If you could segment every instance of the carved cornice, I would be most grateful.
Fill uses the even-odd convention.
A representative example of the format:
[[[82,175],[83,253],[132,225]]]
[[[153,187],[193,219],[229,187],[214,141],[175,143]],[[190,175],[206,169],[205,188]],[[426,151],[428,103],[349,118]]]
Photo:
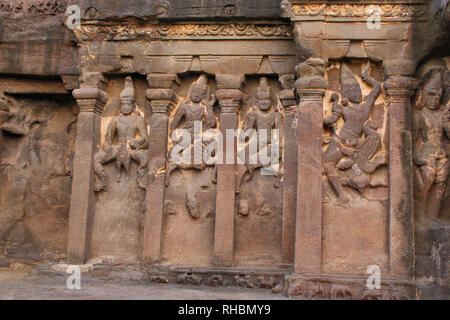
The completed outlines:
[[[105,25],[93,23],[83,24],[79,30],[74,30],[78,39],[83,41],[99,37],[103,40],[115,41],[132,40],[143,38],[152,40],[163,39],[171,40],[172,39],[186,40],[193,39],[292,39],[292,30],[290,25],[285,23],[275,24],[239,23],[194,24],[152,25],[141,26],[127,25]]]
[[[381,3],[374,1],[363,3],[330,3],[325,1],[321,1],[310,3],[304,3],[300,4],[295,1],[283,1],[282,7],[284,16],[292,18],[313,17],[331,17],[368,18],[373,15],[375,10],[380,13],[380,17],[383,19],[390,18],[407,18],[420,17],[426,15],[428,6],[428,3],[423,1],[418,2],[392,3]]]
[[[0,12],[4,12],[12,14],[18,14],[43,15],[49,15],[64,14],[66,10],[67,5],[67,1],[55,0],[50,0],[46,1],[38,0],[25,1],[9,0],[0,0]]]

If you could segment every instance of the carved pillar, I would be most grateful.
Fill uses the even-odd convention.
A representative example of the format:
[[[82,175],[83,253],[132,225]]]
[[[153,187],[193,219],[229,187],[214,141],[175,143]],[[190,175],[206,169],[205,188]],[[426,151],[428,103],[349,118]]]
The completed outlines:
[[[322,239],[322,146],[323,124],[323,98],[327,82],[323,77],[325,70],[325,62],[318,58],[310,58],[296,67],[299,78],[296,82],[297,93],[299,98],[298,123],[298,171],[295,252],[294,273],[319,273],[321,269]]]
[[[89,244],[90,230],[90,225],[95,209],[94,180],[93,158],[99,144],[101,115],[108,98],[107,94],[103,90],[105,83],[103,76],[99,73],[86,73],[81,76],[81,87],[73,91],[73,95],[80,109],[77,122],[77,134],[75,144],[75,154],[73,168],[73,176],[69,222],[68,243],[68,262],[74,264],[85,264],[87,257],[87,249]]]
[[[144,219],[143,242],[143,260],[149,262],[156,262],[160,261],[164,209],[165,187],[165,183],[166,175],[165,170],[167,157],[169,111],[171,104],[177,100],[175,92],[170,88],[176,83],[178,83],[178,78],[176,74],[148,74],[147,79],[150,88],[146,93],[146,97],[150,100],[153,114],[151,119],[149,141],[149,162],[148,181],[146,197],[147,209]]]
[[[283,178],[283,206],[282,229],[282,250],[281,254],[282,264],[290,264],[294,262],[295,242],[295,231],[296,199],[295,195],[297,191],[297,175],[298,171],[297,167],[298,155],[297,139],[298,117],[297,119],[298,106],[293,87],[295,74],[287,74],[285,75],[280,75],[279,79],[283,87],[279,94],[280,99],[285,109],[284,140]]]
[[[236,175],[236,139],[234,139],[234,146],[233,163],[229,163],[226,156],[227,144],[226,133],[227,129],[236,130],[238,123],[238,111],[243,95],[241,88],[244,80],[244,76],[230,75],[216,75],[219,90],[215,93],[222,110],[219,121],[220,125],[220,130],[224,138],[223,149],[223,164],[218,164],[217,175],[217,187],[214,244],[214,264],[218,266],[232,266],[233,262],[234,242],[235,197]]]
[[[411,115],[411,108],[410,101],[418,82],[412,77],[397,76],[393,75],[388,77],[384,84],[389,110],[389,186],[389,248],[390,270],[391,276],[402,278],[410,278],[414,276],[414,220],[413,197],[412,160]]]

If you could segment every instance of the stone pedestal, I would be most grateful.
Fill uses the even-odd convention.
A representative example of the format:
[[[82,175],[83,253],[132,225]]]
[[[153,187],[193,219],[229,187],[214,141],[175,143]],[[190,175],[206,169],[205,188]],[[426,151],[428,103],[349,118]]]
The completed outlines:
[[[389,248],[390,276],[407,279],[414,277],[414,219],[413,196],[412,161],[411,116],[411,108],[410,101],[415,89],[419,83],[413,78],[410,77],[390,76],[384,84],[389,110],[389,127],[388,131],[389,141]]]
[[[219,164],[217,170],[217,185],[216,208],[215,224],[213,262],[217,266],[232,266],[233,262],[234,242],[234,229],[236,205],[235,206],[236,174],[236,137],[233,141],[233,154],[227,158],[227,143],[231,143],[226,139],[226,133],[227,129],[236,130],[238,123],[238,112],[243,93],[240,89],[244,78],[242,76],[224,75],[217,75],[217,80],[219,89],[216,94],[218,100],[222,109],[219,121],[220,125],[220,130],[223,136],[223,164]]]
[[[73,91],[73,95],[80,109],[77,122],[77,134],[75,144],[75,153],[73,169],[73,176],[71,201],[69,223],[68,246],[68,262],[74,264],[85,264],[87,257],[87,249],[89,241],[91,221],[95,210],[95,206],[93,157],[98,148],[100,133],[100,121],[104,106],[108,99],[107,94],[102,89],[104,82],[102,75],[98,73],[90,73],[82,75],[81,80],[81,88]]]
[[[168,137],[169,111],[171,106],[176,100],[176,94],[171,88],[178,80],[177,75],[173,74],[151,74],[147,76],[147,80],[151,89],[147,90],[146,94],[151,103],[152,111],[153,112],[150,126],[149,143],[149,164],[147,194],[147,208],[144,220],[143,239],[143,260],[147,262],[156,262],[160,261],[164,209],[165,187]]]

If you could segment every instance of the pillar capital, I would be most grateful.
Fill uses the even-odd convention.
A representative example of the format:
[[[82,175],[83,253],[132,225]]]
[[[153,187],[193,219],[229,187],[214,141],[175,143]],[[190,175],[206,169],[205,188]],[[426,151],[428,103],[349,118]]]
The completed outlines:
[[[327,79],[324,77],[326,61],[320,58],[310,58],[305,61],[297,65],[296,70],[298,77],[297,81],[295,82],[295,86],[299,95],[300,93],[309,95],[314,94],[322,94],[326,88],[328,83]]]
[[[418,80],[412,77],[406,76],[391,76],[383,84],[388,102],[403,101],[410,98],[415,92],[419,84]]]
[[[150,89],[146,89],[146,97],[151,103],[153,113],[169,114],[170,107],[173,103],[177,101],[177,96],[174,90],[175,87],[179,85],[180,82],[176,74],[148,74],[147,79]]]
[[[282,85],[283,89],[279,93],[279,97],[281,102],[287,113],[296,113],[298,108],[296,107],[298,106],[294,88],[295,80],[295,74],[284,74],[279,76],[279,80]]]
[[[103,112],[105,106],[108,100],[108,95],[103,91],[98,88],[94,87],[86,87],[86,86],[79,89],[75,89],[73,92],[73,96],[76,100],[81,112],[92,112],[101,116]]]

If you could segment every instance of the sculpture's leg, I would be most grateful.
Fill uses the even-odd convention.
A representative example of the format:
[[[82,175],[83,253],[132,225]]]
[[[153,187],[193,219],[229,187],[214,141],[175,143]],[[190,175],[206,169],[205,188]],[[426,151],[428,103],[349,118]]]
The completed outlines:
[[[144,189],[146,188],[145,173],[147,172],[148,162],[148,154],[144,151],[140,150],[142,151],[132,151],[131,153],[131,157],[137,162],[138,162],[139,166],[137,170],[137,176],[138,174],[137,180],[139,188]]]
[[[427,201],[429,192],[435,180],[436,176],[436,162],[432,160],[432,164],[431,168],[430,165],[425,165],[420,168],[421,173],[423,182],[422,191],[422,198],[424,203],[428,202]]]
[[[98,179],[96,179],[95,184],[94,191],[97,192],[102,191],[105,189],[107,181],[106,174],[103,165],[115,159],[115,153],[112,151],[108,153],[106,152],[99,152],[95,154],[94,159],[94,172]]]
[[[339,175],[334,165],[334,163],[325,163],[324,166],[326,175],[331,185],[337,196],[340,203],[347,203],[350,201],[346,197],[343,190]]]
[[[170,181],[170,176],[173,171],[179,167],[176,164],[172,163],[170,163],[167,168],[166,173],[166,179],[165,183],[166,187],[169,187]]]
[[[236,180],[237,178],[236,189],[236,194],[239,194],[241,189],[242,181],[243,183],[243,178],[245,174],[247,171],[247,166],[245,165],[237,165],[237,175]]]
[[[449,163],[447,158],[442,159],[437,159],[437,172],[434,185],[431,192],[429,194],[430,196],[428,202],[427,209],[428,213],[431,218],[439,218],[441,205],[442,200],[446,190],[446,187],[449,170]]]
[[[188,211],[192,218],[196,219],[200,217],[200,212],[199,205],[197,200],[197,196],[194,190],[190,187],[186,193],[186,206],[188,210]]]

